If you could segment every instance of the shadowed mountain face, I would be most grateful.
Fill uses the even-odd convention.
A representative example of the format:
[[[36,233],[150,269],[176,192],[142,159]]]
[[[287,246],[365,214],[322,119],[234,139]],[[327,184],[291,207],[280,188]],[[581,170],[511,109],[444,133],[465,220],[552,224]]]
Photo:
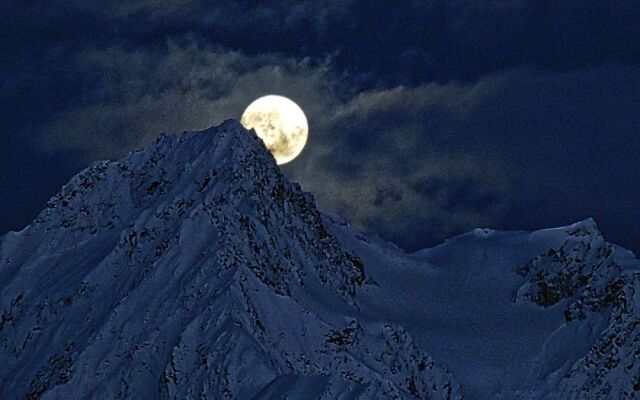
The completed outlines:
[[[26,229],[0,237],[0,398],[61,399],[76,398],[189,399],[345,399],[632,398],[640,392],[640,282],[637,259],[629,252],[605,242],[592,220],[568,227],[530,233],[475,230],[434,248],[407,254],[389,244],[363,237],[337,218],[320,214],[311,196],[285,178],[260,140],[232,120],[214,129],[165,137],[117,162],[98,162],[73,178]]]

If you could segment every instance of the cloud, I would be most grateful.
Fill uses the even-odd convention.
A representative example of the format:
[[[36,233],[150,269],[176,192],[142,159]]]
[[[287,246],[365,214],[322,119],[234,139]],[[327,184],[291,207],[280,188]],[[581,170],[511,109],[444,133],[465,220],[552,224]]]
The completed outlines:
[[[84,93],[74,110],[60,114],[51,127],[52,134],[44,144],[45,149],[75,148],[84,150],[89,158],[117,157],[133,147],[141,146],[162,132],[179,132],[185,130],[200,130],[217,124],[228,118],[239,118],[243,110],[253,99],[268,93],[281,94],[293,99],[314,115],[322,115],[321,109],[333,100],[327,82],[329,72],[324,65],[312,66],[308,60],[295,60],[275,55],[247,56],[241,53],[169,41],[164,49],[154,51],[140,50],[128,50],[118,47],[101,50],[87,50],[80,54],[79,61],[83,74],[95,76],[96,81],[93,90]]]
[[[638,94],[629,82],[638,82],[640,74],[636,67],[612,66],[562,73],[555,73],[523,68],[489,75],[473,83],[454,82],[372,89],[358,93],[349,90],[349,81],[336,73],[330,60],[298,59],[277,54],[250,55],[188,40],[170,40],[161,49],[132,49],[121,46],[83,51],[77,59],[81,75],[94,77],[94,84],[79,97],[73,110],[59,114],[51,126],[52,136],[42,145],[49,150],[76,150],[89,159],[120,156],[132,148],[142,146],[160,133],[204,129],[231,117],[237,118],[252,100],[267,93],[280,94],[296,100],[307,113],[311,129],[307,147],[296,161],[283,167],[284,172],[315,194],[322,209],[342,215],[359,228],[376,233],[409,249],[417,249],[478,226],[529,229],[570,223],[594,215],[604,229],[631,235],[634,230],[607,222],[616,220],[604,210],[615,207],[640,221],[640,215],[624,202],[638,157],[624,141],[632,139],[637,121]],[[606,154],[620,153],[616,162],[600,154],[606,149]],[[615,175],[606,172],[615,163]]]
[[[473,153],[448,145],[461,139],[457,134],[466,121],[468,113],[502,84],[500,79],[492,79],[473,84],[429,84],[413,88],[403,87],[365,92],[339,105],[334,111],[315,146],[311,146],[295,168],[291,167],[287,172],[314,193],[323,208],[343,215],[358,228],[374,232],[407,248],[412,249],[436,242],[448,236],[474,227],[491,225],[505,213],[508,203],[509,183],[503,168],[495,159],[475,157]]]
[[[96,11],[116,19],[141,18],[153,24],[157,28],[169,28],[172,23],[180,29],[203,30],[218,32],[225,32],[234,36],[242,35],[253,36],[259,33],[269,36],[277,36],[284,32],[288,35],[297,30],[302,34],[323,32],[333,23],[344,18],[352,0],[278,0],[266,2],[258,2],[241,0],[230,2],[219,2],[215,4],[200,0],[145,0],[133,2],[124,0],[116,0],[108,3],[100,2],[91,3]],[[77,3],[86,8],[86,1]],[[269,47],[273,48],[273,43],[269,43]]]
[[[408,249],[416,249],[478,226],[491,226],[502,216],[507,206],[507,182],[504,174],[493,170],[483,162],[461,154],[444,154],[438,157],[426,157],[421,161],[419,169],[413,170],[396,167],[387,163],[368,160],[365,168],[348,178],[321,172],[313,176],[300,177],[304,186],[315,194],[321,207],[344,216],[359,229],[377,234]]]
[[[286,168],[287,172],[315,194],[323,208],[341,214],[360,228],[376,232],[408,249],[414,249],[434,244],[452,235],[480,226],[488,226],[501,229],[534,229],[568,224],[593,215],[609,239],[635,247],[630,239],[640,234],[640,226],[627,221],[640,221],[640,214],[629,199],[640,198],[640,185],[635,184],[640,154],[637,128],[640,124],[640,68],[614,65],[570,72],[555,73],[523,68],[488,76],[474,83],[431,84],[366,91],[340,104],[317,140],[318,145],[308,147],[297,165]],[[610,210],[625,214],[624,220],[617,217]]]
[[[182,10],[193,8],[197,3],[195,0],[141,0],[133,2],[125,0],[116,0],[101,4],[107,13],[115,17],[122,17],[141,12],[148,13],[151,17],[156,18]]]

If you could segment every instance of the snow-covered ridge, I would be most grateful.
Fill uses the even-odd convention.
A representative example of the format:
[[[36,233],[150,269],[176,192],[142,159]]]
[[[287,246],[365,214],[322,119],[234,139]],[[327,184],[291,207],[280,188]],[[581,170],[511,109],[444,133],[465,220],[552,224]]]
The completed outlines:
[[[567,326],[596,326],[605,323],[605,327],[584,356],[572,365],[558,383],[559,398],[575,399],[634,398],[640,395],[640,288],[640,272],[637,268],[626,269],[617,259],[614,245],[606,242],[593,220],[589,219],[566,228],[567,237],[562,246],[539,255],[520,268],[517,272],[526,277],[526,281],[518,291],[518,302],[526,298],[542,307],[550,307],[564,301],[563,313]]]
[[[285,178],[257,135],[231,120],[206,131],[159,137],[154,143],[115,162],[99,161],[70,180],[26,229],[0,237],[0,398],[42,399],[158,399],[345,399],[462,399],[527,399],[636,399],[640,391],[640,263],[631,252],[606,242],[593,220],[529,233],[476,229],[433,248],[407,254],[395,246],[362,236],[338,217],[320,214],[311,195]]]
[[[284,177],[260,140],[233,120],[203,132],[159,137],[155,143],[118,161],[95,163],[65,185],[27,229],[0,238],[0,321],[1,398],[59,399],[76,398],[232,398],[245,399],[280,398],[283,394],[295,398],[461,398],[461,390],[451,375],[415,345],[410,335],[398,325],[360,313],[359,293],[374,285],[358,255],[345,249],[327,228],[310,195]]]
[[[640,262],[631,252],[606,242],[593,220],[588,219],[569,226],[530,232],[511,232],[477,229],[453,238],[438,246],[408,254],[370,240],[363,239],[339,219],[327,217],[332,230],[342,243],[361,257],[367,272],[379,285],[363,293],[360,298],[363,312],[377,315],[406,327],[418,345],[448,367],[460,383],[467,399],[636,399],[640,394],[640,298],[638,290]]]

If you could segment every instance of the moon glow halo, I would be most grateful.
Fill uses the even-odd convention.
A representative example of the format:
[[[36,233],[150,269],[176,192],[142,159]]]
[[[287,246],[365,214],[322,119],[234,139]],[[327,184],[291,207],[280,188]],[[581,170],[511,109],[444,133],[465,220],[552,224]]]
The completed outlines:
[[[263,141],[279,165],[290,162],[300,154],[306,143],[308,135],[308,125],[306,117],[301,108],[294,102],[286,97],[275,95],[267,95],[257,99],[248,106],[241,117],[241,124],[247,129],[254,129],[256,133]]]

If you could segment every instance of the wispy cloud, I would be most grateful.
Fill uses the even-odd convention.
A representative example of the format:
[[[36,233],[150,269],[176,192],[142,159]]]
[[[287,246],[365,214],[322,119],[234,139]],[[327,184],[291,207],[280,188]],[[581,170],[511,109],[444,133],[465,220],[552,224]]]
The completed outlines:
[[[86,151],[87,157],[115,157],[134,147],[143,145],[161,132],[175,132],[204,129],[230,118],[239,118],[243,110],[253,99],[266,93],[276,93],[293,98],[314,115],[323,113],[317,109],[325,107],[332,97],[327,82],[330,73],[324,65],[311,66],[308,60],[296,60],[276,55],[248,56],[238,52],[202,47],[195,44],[179,44],[170,40],[164,49],[154,51],[138,50],[132,51],[117,47],[101,50],[88,50],[80,54],[78,59],[83,73],[95,76],[96,80],[93,90],[87,90],[77,101],[79,105],[74,110],[60,114],[52,126],[52,134],[43,145],[49,148],[78,148]]]

